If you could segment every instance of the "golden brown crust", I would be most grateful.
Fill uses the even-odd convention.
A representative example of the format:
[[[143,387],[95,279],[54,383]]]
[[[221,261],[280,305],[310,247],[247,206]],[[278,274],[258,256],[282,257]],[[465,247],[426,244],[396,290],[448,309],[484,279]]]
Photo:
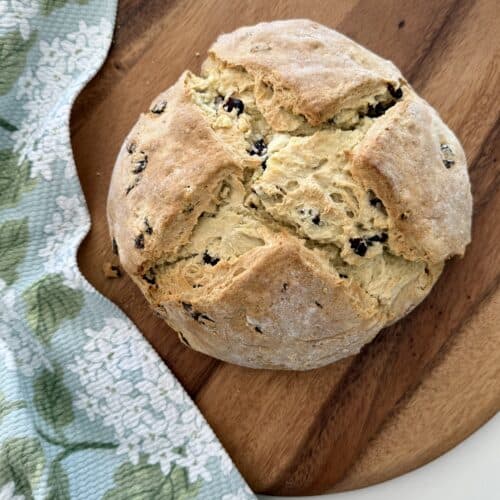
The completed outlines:
[[[159,96],[132,129],[118,156],[109,192],[108,215],[111,234],[117,245],[122,266],[141,289],[152,306],[179,333],[181,340],[195,349],[227,361],[258,368],[311,369],[355,353],[382,328],[406,314],[426,296],[440,274],[446,258],[463,252],[470,238],[471,201],[465,156],[457,139],[427,103],[415,95],[394,66],[334,31],[304,19],[262,24],[221,36],[211,49],[202,79],[185,72],[174,86]]]
[[[158,310],[176,331],[180,331],[191,347],[211,355],[216,351],[219,359],[251,367],[308,369],[332,362],[366,343],[367,336],[373,337],[378,329],[379,316],[374,302],[369,310],[355,308],[356,290],[348,288],[342,280],[318,268],[310,255],[287,235],[283,234],[270,246],[244,256],[239,263],[243,272],[227,283],[229,285],[207,296],[198,295],[187,302],[176,297],[160,303]]]
[[[311,125],[316,125],[335,115],[338,111],[355,106],[358,102],[385,91],[388,83],[396,87],[404,80],[397,68],[389,61],[382,59],[338,32],[306,19],[259,23],[255,26],[243,27],[229,34],[221,35],[208,52],[231,66],[242,66],[256,79],[257,87],[264,86],[272,88],[274,95],[271,108],[282,107],[307,118]]]
[[[454,255],[463,255],[466,245],[470,242],[471,234],[472,199],[465,155],[459,141],[430,106],[422,99],[408,91],[404,101],[393,107],[370,128],[363,141],[354,152],[352,174],[361,180],[365,188],[373,190],[383,202],[393,221],[399,237],[394,240],[393,248],[408,259],[423,259],[432,262],[443,261]],[[451,162],[447,168],[445,161]]]
[[[209,207],[212,201],[206,194],[213,192],[224,176],[232,172],[238,172],[237,160],[226,151],[206,122],[198,107],[192,103],[185,85],[185,73],[174,86],[156,98],[150,109],[157,103],[167,102],[168,110],[158,115],[150,112],[141,116],[122,146],[114,169],[108,199],[108,218],[113,238],[118,242],[120,259],[127,272],[131,274],[141,274],[149,264],[174,251],[188,239],[191,231],[201,213]],[[144,169],[137,174],[132,173],[146,156],[147,162]],[[148,224],[151,229],[153,233],[148,234]]]

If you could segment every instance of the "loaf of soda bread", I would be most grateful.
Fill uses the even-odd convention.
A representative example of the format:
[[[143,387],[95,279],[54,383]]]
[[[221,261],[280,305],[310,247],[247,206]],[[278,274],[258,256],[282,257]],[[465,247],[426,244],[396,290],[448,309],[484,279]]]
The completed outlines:
[[[465,154],[458,140],[431,106],[417,95],[395,66],[333,30],[305,19],[264,23],[220,36],[210,49],[200,76],[185,71],[174,85],[159,96],[131,130],[118,156],[109,193],[108,213],[111,236],[122,265],[154,308],[189,347],[226,361],[255,368],[312,369],[356,353],[383,328],[411,311],[429,292],[450,256],[462,255],[470,239],[472,202]]]

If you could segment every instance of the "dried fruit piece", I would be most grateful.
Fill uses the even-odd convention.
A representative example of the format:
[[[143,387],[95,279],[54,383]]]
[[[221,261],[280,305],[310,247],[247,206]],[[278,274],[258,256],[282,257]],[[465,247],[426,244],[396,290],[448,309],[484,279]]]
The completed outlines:
[[[142,275],[142,279],[148,283],[152,285],[155,285],[156,283],[156,272],[154,268],[150,268],[146,273]]]
[[[155,103],[151,109],[151,112],[155,114],[159,114],[163,113],[166,108],[167,104],[167,100],[162,100],[156,103]]]
[[[149,235],[152,235],[153,233],[153,229],[149,222],[147,218],[145,218],[144,221],[145,229],[145,233]]]
[[[394,101],[386,103],[378,102],[375,106],[371,105],[368,106],[368,109],[366,114],[368,117],[375,118],[382,116],[388,109],[395,105],[396,101]]]
[[[351,238],[349,241],[351,247],[357,255],[361,256],[361,257],[365,256],[366,253],[368,248],[363,238]]]
[[[255,155],[262,156],[266,154],[267,154],[267,145],[264,140],[265,139],[260,139],[254,143],[251,150],[247,152],[251,155]]]
[[[205,251],[203,255],[203,261],[205,264],[209,264],[213,266],[215,266],[220,260],[220,258],[211,256],[208,252],[209,251]]]
[[[399,87],[396,89],[394,88],[392,84],[388,84],[387,88],[391,96],[396,99],[401,99],[403,95],[403,92],[401,87]]]
[[[148,156],[143,153],[143,157],[134,163],[133,166],[134,167],[132,171],[134,174],[138,174],[144,171],[147,165],[148,161]]]
[[[379,235],[375,235],[368,238],[368,241],[372,242],[376,242],[385,243],[388,239],[388,234],[384,232],[383,232]]]
[[[453,152],[451,148],[448,144],[441,144],[440,147],[443,156],[443,160],[442,160],[445,167],[449,169],[450,168],[455,164],[454,156]]]
[[[203,323],[203,320],[209,321],[213,323],[214,323],[214,320],[212,319],[207,315],[198,311],[194,310],[191,304],[185,302],[181,302],[182,305],[185,311],[196,321]]]
[[[370,205],[376,208],[382,209],[383,208],[384,208],[383,202],[378,198],[376,197],[370,199]]]
[[[135,248],[140,249],[144,249],[144,235],[145,234],[141,233],[134,239]]]
[[[232,109],[237,109],[237,115],[239,116],[244,110],[244,104],[241,100],[236,98],[231,97],[227,99],[228,100],[224,103],[223,107],[227,112],[231,112],[234,110]]]

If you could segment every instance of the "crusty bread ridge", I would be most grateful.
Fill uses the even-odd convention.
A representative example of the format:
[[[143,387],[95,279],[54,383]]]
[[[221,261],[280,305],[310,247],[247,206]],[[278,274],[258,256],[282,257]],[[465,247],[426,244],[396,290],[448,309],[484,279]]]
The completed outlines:
[[[306,19],[264,23],[220,36],[210,49],[200,77],[186,71],[170,89],[158,96],[129,133],[115,164],[108,200],[109,228],[122,265],[154,308],[179,335],[182,341],[193,348],[223,360],[256,368],[311,369],[355,353],[384,327],[408,313],[428,294],[449,257],[463,254],[470,239],[472,202],[465,155],[458,140],[429,105],[414,92],[397,68],[339,33]]]

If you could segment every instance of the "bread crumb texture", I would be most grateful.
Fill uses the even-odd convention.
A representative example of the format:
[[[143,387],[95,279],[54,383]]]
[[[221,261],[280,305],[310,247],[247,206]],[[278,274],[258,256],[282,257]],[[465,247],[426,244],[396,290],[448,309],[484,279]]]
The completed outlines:
[[[152,306],[190,347],[224,360],[256,368],[311,369],[358,352],[380,329],[405,315],[427,295],[449,257],[462,254],[470,239],[471,197],[465,156],[459,141],[426,102],[418,97],[393,64],[377,56],[337,32],[305,19],[260,24],[220,36],[211,48],[200,77],[186,71],[172,87],[158,97],[130,132],[117,159],[108,201],[109,225],[123,266],[143,292]]]

